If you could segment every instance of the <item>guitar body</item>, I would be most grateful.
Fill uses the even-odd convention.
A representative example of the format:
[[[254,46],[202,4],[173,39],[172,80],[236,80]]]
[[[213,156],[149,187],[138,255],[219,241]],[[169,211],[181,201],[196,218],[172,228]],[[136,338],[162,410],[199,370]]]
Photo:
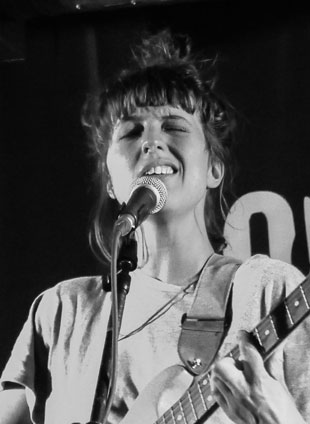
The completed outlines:
[[[134,404],[121,422],[121,424],[152,424],[180,398],[189,387],[193,381],[193,377],[187,372],[185,368],[180,365],[175,365],[165,369],[151,381],[137,398]]]
[[[213,398],[210,385],[209,372],[196,379],[192,377],[182,365],[176,365],[165,369],[154,379],[150,383],[143,391],[120,424],[163,424],[168,423],[189,424],[196,424],[207,421],[211,414],[217,409],[218,405]],[[310,313],[310,273],[305,280],[297,287],[281,302],[255,327],[251,333],[253,340],[259,346],[262,357],[265,361],[278,346]],[[239,347],[235,346],[228,355],[237,360],[240,356]]]

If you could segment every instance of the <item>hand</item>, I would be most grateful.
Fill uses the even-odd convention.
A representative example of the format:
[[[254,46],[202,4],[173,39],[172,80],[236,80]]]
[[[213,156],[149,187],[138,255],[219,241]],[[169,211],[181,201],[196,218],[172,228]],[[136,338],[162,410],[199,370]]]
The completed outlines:
[[[211,371],[211,387],[214,398],[219,405],[233,422],[237,424],[306,424],[298,411],[291,396],[286,387],[276,380],[267,372],[262,359],[255,347],[250,343],[249,334],[242,330],[239,335],[240,362],[228,357],[221,359],[215,363]]]

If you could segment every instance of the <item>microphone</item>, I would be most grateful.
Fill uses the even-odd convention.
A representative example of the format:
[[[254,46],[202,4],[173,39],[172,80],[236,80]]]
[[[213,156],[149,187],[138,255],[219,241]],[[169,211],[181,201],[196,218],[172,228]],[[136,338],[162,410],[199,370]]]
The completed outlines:
[[[167,189],[164,183],[158,178],[151,176],[147,176],[139,178],[133,182],[130,196],[128,201],[115,224],[123,237],[137,228],[150,214],[154,214],[160,211],[165,204],[168,196]]]

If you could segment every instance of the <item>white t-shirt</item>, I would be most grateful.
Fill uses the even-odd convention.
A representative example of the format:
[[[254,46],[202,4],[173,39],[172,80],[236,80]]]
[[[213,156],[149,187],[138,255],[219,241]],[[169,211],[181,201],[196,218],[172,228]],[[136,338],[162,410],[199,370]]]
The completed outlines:
[[[110,308],[110,295],[102,291],[101,277],[84,277],[62,282],[47,290],[35,299],[28,318],[17,340],[1,378],[2,388],[7,381],[24,385],[33,421],[38,424],[65,424],[89,422],[105,338]],[[132,272],[131,288],[126,300],[119,343],[119,365],[117,389],[114,404],[109,422],[113,424],[119,423],[145,386],[164,369],[175,364],[181,364],[177,349],[182,314],[189,310],[193,297],[193,287],[183,292],[181,288],[149,277],[140,270]],[[252,330],[279,300],[287,296],[305,278],[296,268],[281,261],[271,259],[264,255],[255,255],[243,263],[235,273],[232,302],[233,316],[230,329],[221,349],[222,354],[227,353],[236,343],[238,329]],[[271,372],[279,379],[285,381],[296,403],[306,422],[310,422],[310,320],[306,319],[288,338],[285,343],[269,361]],[[232,423],[218,408],[208,420],[208,424]]]

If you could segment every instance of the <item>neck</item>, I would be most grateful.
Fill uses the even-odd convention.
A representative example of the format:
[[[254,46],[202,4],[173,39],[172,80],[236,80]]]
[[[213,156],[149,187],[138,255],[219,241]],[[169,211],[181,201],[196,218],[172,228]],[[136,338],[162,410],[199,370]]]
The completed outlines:
[[[199,272],[210,255],[214,252],[210,242],[206,231],[203,217],[193,214],[191,218],[179,216],[175,216],[171,219],[160,216],[149,219],[143,224],[143,234],[147,249],[147,261],[140,266],[144,272],[153,277],[165,282],[181,286],[187,284],[188,279],[192,277]],[[141,251],[141,242],[139,245],[139,251]]]

